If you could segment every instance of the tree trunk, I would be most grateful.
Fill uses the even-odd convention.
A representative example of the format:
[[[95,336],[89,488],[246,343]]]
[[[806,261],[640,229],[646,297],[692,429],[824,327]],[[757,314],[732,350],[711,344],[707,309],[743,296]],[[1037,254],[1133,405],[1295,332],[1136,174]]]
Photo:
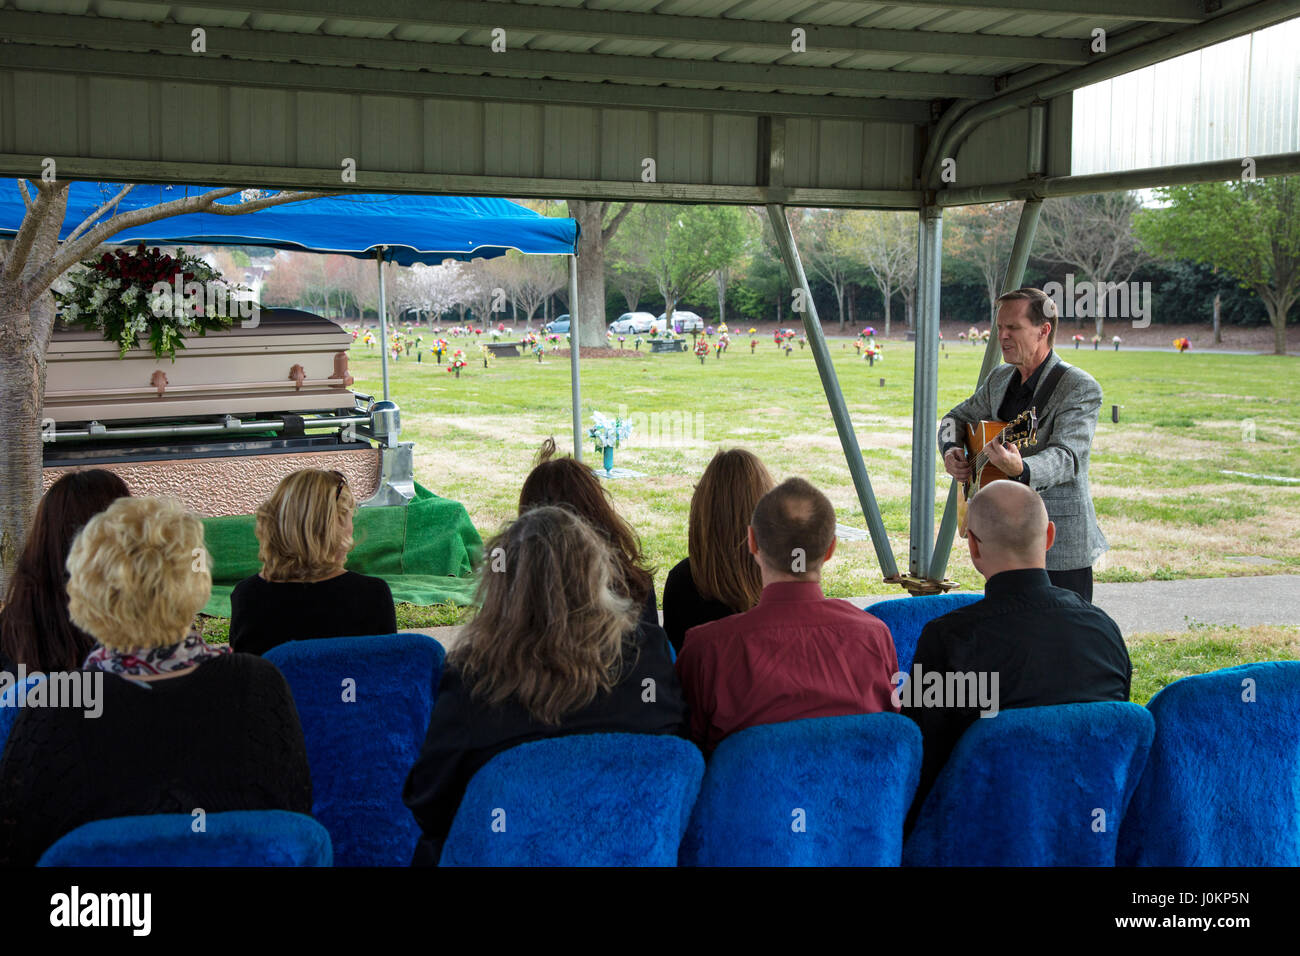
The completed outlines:
[[[846,320],[844,304],[844,290],[842,286],[836,289],[839,326],[839,330],[843,332]]]
[[[53,321],[54,303],[46,293],[28,310],[23,310],[20,303],[0,300],[0,428],[5,436],[6,448],[0,468],[0,596],[7,591],[9,578],[20,554],[40,498],[43,457],[42,415],[46,368],[45,359],[48,337],[37,330]]]
[[[605,276],[604,203],[600,201],[568,200],[569,214],[578,221],[581,231],[578,248],[577,270],[579,333],[581,342],[603,346],[607,329],[605,306]]]
[[[1221,294],[1216,292],[1213,304],[1213,339],[1215,344],[1222,344],[1221,331]]]
[[[891,294],[887,290],[882,292],[884,304],[884,333],[885,337],[889,337],[891,330]]]
[[[725,322],[725,300],[726,282],[722,273],[718,272],[715,276],[717,290],[718,308],[718,320],[719,326]]]

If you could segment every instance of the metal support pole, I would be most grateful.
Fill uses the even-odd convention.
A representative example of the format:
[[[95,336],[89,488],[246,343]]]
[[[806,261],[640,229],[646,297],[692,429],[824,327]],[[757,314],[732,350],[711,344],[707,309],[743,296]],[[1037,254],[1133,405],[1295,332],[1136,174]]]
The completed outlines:
[[[938,345],[942,235],[942,210],[936,206],[926,206],[920,210],[918,237],[917,303],[913,401],[913,430],[909,568],[912,575],[924,578],[930,569],[934,543],[935,461],[934,424],[937,420]]]
[[[387,345],[386,299],[384,267],[384,247],[376,248],[376,258],[378,269],[378,306],[380,325],[381,366],[382,382],[382,392],[383,400],[389,400],[389,375]]]
[[[1021,287],[1041,210],[1041,200],[1028,200],[1022,208],[1016,235],[1001,289],[1004,293]],[[956,482],[952,481],[950,485],[929,574],[932,580],[942,580],[946,570],[956,526]],[[995,316],[991,321],[990,338],[984,356],[976,387],[980,386],[1001,360]]]
[[[884,577],[887,581],[898,577],[898,570],[879,508],[823,333],[806,277],[783,206],[769,203],[766,207],[782,258],[792,281],[801,292],[805,306],[802,317],[804,327],[855,488]]]
[[[579,362],[580,356],[579,333],[577,269],[576,255],[569,255],[569,288],[570,310],[569,316],[570,334],[572,419],[575,459],[581,462],[583,452]]]

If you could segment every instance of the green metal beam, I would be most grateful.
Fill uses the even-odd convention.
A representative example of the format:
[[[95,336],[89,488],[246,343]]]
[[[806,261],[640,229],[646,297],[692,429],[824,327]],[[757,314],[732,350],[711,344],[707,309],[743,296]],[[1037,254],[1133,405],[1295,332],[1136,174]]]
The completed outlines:
[[[714,84],[734,89],[851,96],[897,96],[921,98],[990,97],[995,93],[992,77],[905,71],[844,69],[691,59],[550,51],[519,48],[495,55],[480,45],[417,42],[398,40],[206,27],[207,56],[249,58],[281,63],[291,60],[319,65],[354,67],[361,62],[369,70],[413,70],[616,83],[631,81]],[[15,42],[43,45],[83,44],[92,48],[106,44],[136,52],[151,52],[190,57],[193,40],[190,25],[118,20],[88,17],[0,11],[0,34]]]
[[[408,27],[454,27],[482,33],[498,27],[521,34],[529,40],[540,35],[657,42],[667,44],[693,44],[791,53],[791,30],[803,28],[809,52],[940,57],[966,61],[983,59],[1031,63],[1082,64],[1090,59],[1086,41],[1042,36],[1027,44],[1022,36],[933,30],[920,31],[839,26],[770,19],[690,16],[532,4],[486,4],[469,0],[438,0],[437,4],[382,1],[357,5],[349,0],[255,0],[233,0],[204,0],[202,8],[241,13],[277,14],[318,20],[324,17]],[[169,1],[146,4],[169,11],[175,4]]]
[[[11,43],[4,46],[4,69],[108,76],[157,81],[210,83],[229,86],[376,94],[395,96],[621,108],[838,118],[913,124],[926,122],[929,107],[925,102],[870,97],[801,95],[467,75],[406,70],[377,70],[346,67],[226,59],[216,56],[150,54]]]

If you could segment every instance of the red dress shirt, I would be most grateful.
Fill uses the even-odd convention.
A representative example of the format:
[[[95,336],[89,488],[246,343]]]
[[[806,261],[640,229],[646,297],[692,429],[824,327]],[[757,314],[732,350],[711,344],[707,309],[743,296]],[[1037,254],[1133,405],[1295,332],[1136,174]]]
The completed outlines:
[[[844,600],[825,598],[818,582],[780,582],[767,585],[754,609],[689,629],[676,666],[690,711],[691,736],[708,755],[727,735],[752,726],[815,717],[849,715],[898,710],[891,699],[892,677],[897,670],[896,650],[886,624]]]

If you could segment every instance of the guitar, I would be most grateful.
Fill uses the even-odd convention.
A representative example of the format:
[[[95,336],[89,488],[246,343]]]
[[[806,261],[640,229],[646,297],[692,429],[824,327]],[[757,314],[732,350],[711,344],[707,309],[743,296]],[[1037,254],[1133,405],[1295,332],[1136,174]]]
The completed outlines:
[[[972,469],[972,477],[958,486],[957,506],[958,528],[961,538],[967,538],[967,513],[968,503],[978,491],[993,481],[1010,477],[988,461],[986,447],[995,440],[1015,446],[1022,449],[1037,444],[1037,419],[1036,408],[1030,408],[1008,423],[996,421],[984,421],[966,425],[965,450]]]

